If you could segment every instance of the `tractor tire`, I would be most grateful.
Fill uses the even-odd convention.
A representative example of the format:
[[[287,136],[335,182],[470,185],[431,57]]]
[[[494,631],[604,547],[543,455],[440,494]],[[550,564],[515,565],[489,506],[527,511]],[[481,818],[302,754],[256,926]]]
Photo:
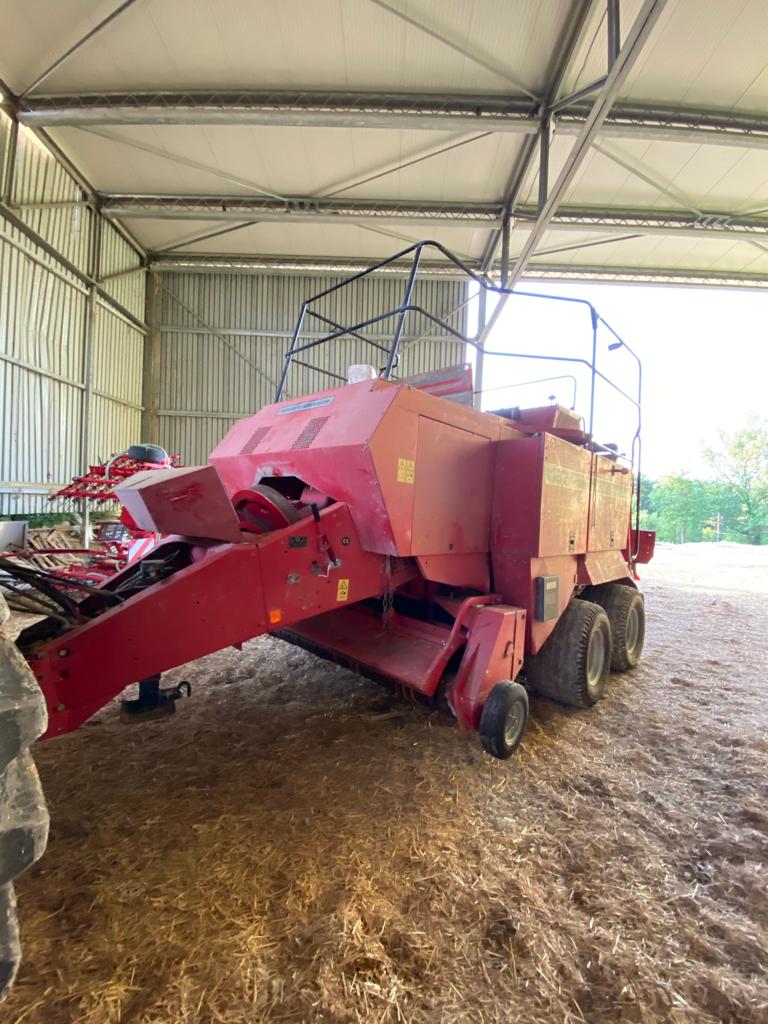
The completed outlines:
[[[588,587],[580,595],[581,599],[598,604],[605,610],[611,626],[612,642],[611,669],[616,672],[625,672],[634,668],[639,662],[643,647],[645,635],[645,619],[644,600],[642,594],[633,587],[617,583],[610,583]]]
[[[49,819],[38,775],[28,747],[47,727],[47,714],[43,697],[32,674],[17,647],[2,627],[8,615],[5,599],[0,594],[0,1002],[13,981],[21,958],[21,951],[13,879],[33,864],[43,853],[47,842]]]
[[[604,696],[611,662],[611,627],[605,611],[597,604],[578,599],[570,602],[551,634],[538,654],[528,659],[526,667],[527,682],[534,692],[566,705],[583,708],[591,707]]]
[[[482,709],[479,730],[483,747],[487,753],[499,759],[508,759],[518,747],[524,733],[528,719],[529,705],[527,693],[523,686],[517,683],[506,680],[496,684],[491,691]]]

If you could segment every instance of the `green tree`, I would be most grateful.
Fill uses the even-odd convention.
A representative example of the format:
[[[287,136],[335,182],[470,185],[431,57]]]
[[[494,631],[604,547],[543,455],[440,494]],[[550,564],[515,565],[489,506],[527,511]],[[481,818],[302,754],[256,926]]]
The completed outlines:
[[[752,417],[745,428],[729,434],[723,431],[719,432],[719,446],[705,450],[705,458],[716,474],[718,484],[728,492],[728,508],[726,521],[729,532],[748,543],[757,544],[768,542],[768,421]]]

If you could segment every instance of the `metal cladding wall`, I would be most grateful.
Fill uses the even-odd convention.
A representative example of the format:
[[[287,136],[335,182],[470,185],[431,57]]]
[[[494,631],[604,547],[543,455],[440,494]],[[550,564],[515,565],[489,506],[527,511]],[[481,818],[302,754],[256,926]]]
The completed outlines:
[[[227,272],[164,271],[153,275],[155,342],[154,372],[145,396],[149,413],[145,433],[170,451],[181,453],[187,465],[202,463],[232,424],[273,401],[283,362],[303,300],[344,279],[333,276]],[[342,289],[315,306],[318,312],[348,326],[397,307],[402,302],[405,281],[398,277],[371,277]],[[418,314],[408,315],[403,329],[399,377],[464,361],[464,345]],[[462,280],[417,280],[412,301],[464,332],[468,291]],[[359,340],[339,339],[306,352],[301,358],[345,378],[350,363],[384,364],[385,354]],[[296,396],[334,386],[335,380],[316,371],[294,366],[288,381],[288,396]],[[394,327],[393,319],[359,332],[388,346]],[[320,321],[307,320],[302,338],[309,341],[331,330]]]
[[[0,208],[0,412],[3,428],[0,440],[0,515],[49,511],[48,492],[82,470],[86,462],[104,458],[140,439],[144,334],[141,324],[144,314],[146,273],[139,253],[89,205],[81,187],[31,133],[15,127],[7,116],[0,114],[0,166],[4,191]],[[99,288],[93,286],[93,278],[103,282]]]

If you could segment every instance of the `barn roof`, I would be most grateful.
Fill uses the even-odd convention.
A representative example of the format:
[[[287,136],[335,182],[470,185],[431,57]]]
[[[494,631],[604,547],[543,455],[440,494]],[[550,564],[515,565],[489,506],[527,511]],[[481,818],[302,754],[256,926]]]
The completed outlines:
[[[702,4],[697,0],[320,0],[126,0],[4,0],[0,66],[5,100],[26,127],[60,150],[95,194],[105,214],[121,223],[157,263],[347,268],[373,261],[424,237],[435,238],[474,267],[507,271],[510,282],[522,276],[762,285],[768,281],[768,7],[762,0]]]

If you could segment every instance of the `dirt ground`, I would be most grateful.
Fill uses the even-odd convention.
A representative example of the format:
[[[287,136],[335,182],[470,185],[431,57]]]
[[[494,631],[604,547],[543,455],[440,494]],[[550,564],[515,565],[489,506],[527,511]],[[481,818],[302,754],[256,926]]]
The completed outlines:
[[[47,856],[18,884],[26,955],[14,993],[0,1011],[0,1019],[25,1024],[363,1022],[568,1024],[572,1022],[768,1022],[768,713],[764,691],[768,651],[768,549],[694,545],[662,548],[644,574],[649,621],[645,660],[636,673],[613,677],[609,696],[593,711],[571,711],[537,699],[523,746],[510,762],[494,762],[445,718],[276,640],[261,639],[172,673],[193,683],[194,694],[174,718],[137,727],[120,725],[114,705],[73,735],[35,748],[53,819]]]

